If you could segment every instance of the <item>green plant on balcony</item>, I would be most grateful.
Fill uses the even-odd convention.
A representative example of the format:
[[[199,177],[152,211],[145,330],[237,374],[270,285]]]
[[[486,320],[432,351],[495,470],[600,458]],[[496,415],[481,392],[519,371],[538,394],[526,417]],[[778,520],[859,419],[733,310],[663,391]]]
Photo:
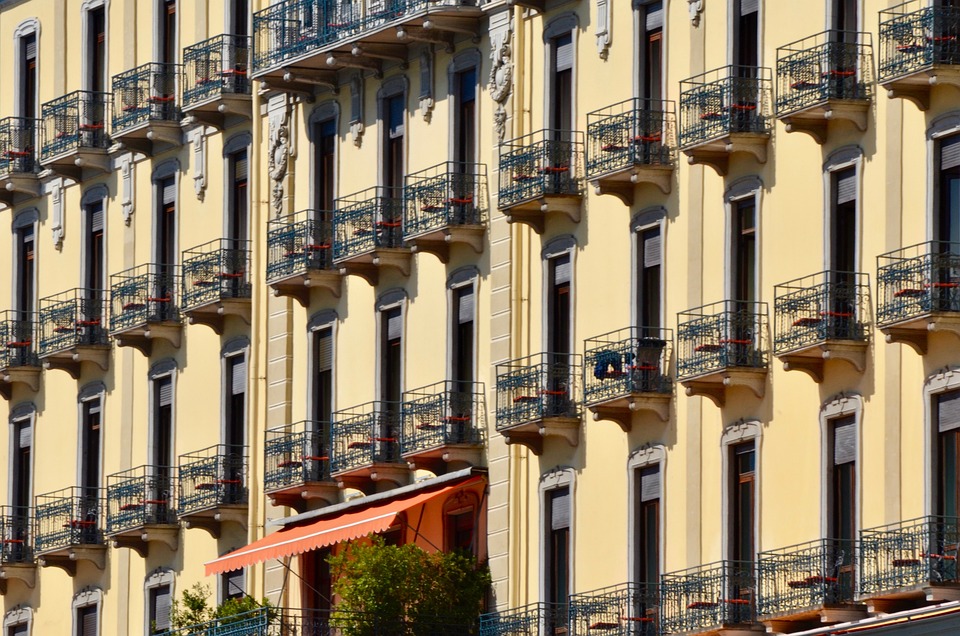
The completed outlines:
[[[239,598],[229,598],[214,608],[210,604],[211,590],[209,586],[197,582],[191,588],[183,590],[181,599],[173,601],[171,611],[171,629],[185,629],[187,634],[195,633],[187,629],[196,625],[198,634],[206,633],[204,624],[217,620],[219,625],[229,624],[231,617],[249,617],[250,613],[261,608],[267,608],[268,620],[272,620],[276,613],[266,599],[259,601],[250,596],[246,595]]]
[[[340,613],[356,613],[366,620],[346,622],[342,636],[370,636],[378,625],[405,626],[401,631],[391,632],[404,636],[416,636],[436,632],[440,622],[445,627],[461,626],[460,633],[471,633],[481,611],[483,602],[491,583],[490,574],[486,564],[478,564],[474,556],[460,552],[438,552],[431,554],[412,544],[397,546],[386,545],[382,537],[371,537],[369,541],[353,543],[346,550],[329,558],[334,582],[333,591],[340,599],[336,610]]]

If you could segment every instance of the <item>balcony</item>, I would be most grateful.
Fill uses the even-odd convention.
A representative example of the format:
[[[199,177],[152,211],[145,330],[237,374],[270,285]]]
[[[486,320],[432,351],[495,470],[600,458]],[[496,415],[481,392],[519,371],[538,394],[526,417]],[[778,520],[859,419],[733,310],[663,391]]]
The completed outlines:
[[[657,583],[629,583],[620,585],[569,596],[569,612],[571,633],[578,636],[590,636],[601,633],[605,636],[659,636],[659,591]]]
[[[79,181],[86,175],[111,172],[112,166],[108,152],[111,142],[106,129],[109,116],[109,105],[112,98],[109,93],[86,91],[75,91],[42,105],[43,139],[41,147],[40,160],[43,166],[62,176]]]
[[[520,608],[484,614],[480,616],[480,636],[559,636],[569,634],[568,619],[568,608],[566,604],[548,603],[533,603]]]
[[[758,594],[758,613],[762,621],[774,632],[782,633],[816,628],[825,624],[851,621],[866,618],[866,608],[854,602],[856,587],[856,547],[854,542],[831,539],[824,539],[776,550],[759,553],[757,566],[759,587]]]
[[[481,465],[485,430],[484,387],[482,383],[445,381],[403,393],[403,429],[401,439],[401,456],[410,463],[411,468],[426,469],[436,474],[442,474],[446,465],[453,469]]]
[[[860,372],[864,372],[869,344],[870,323],[869,283],[867,274],[827,271],[774,286],[775,310],[774,354],[783,361],[785,370],[798,370],[807,373],[817,382],[823,382],[826,360],[844,361]]]
[[[183,52],[184,80],[182,95],[182,109],[185,116],[197,122],[222,129],[233,123],[252,119],[252,83],[249,77],[251,49],[251,40],[250,36],[223,34],[185,48]]]
[[[538,235],[543,233],[548,215],[564,215],[575,224],[580,222],[583,194],[583,134],[575,131],[542,130],[525,136],[501,143],[499,147],[499,167],[500,179],[498,195],[498,206],[511,223],[516,222],[528,224]]]
[[[247,450],[245,446],[230,446],[221,444],[180,456],[178,470],[179,487],[177,516],[189,528],[200,528],[206,530],[214,537],[220,537],[222,523],[233,522],[247,528],[248,493],[247,481],[248,475]]]
[[[254,42],[254,77],[273,89],[312,94],[316,86],[337,88],[336,71],[345,68],[357,68],[380,75],[384,62],[406,63],[411,45],[425,43],[452,50],[455,37],[478,36],[483,12],[479,2],[472,0],[446,0],[439,2],[424,0],[370,0],[354,3],[327,3],[320,0],[282,0],[253,15]]]
[[[747,387],[758,399],[764,396],[768,368],[767,303],[740,301],[721,301],[683,312],[678,315],[678,379],[685,387],[687,396],[700,395],[712,400],[719,407],[724,406],[728,389],[735,387]]]
[[[385,487],[406,485],[410,480],[410,470],[400,454],[400,438],[402,431],[402,404],[395,402],[371,402],[333,413],[332,440],[333,450],[331,474],[341,487],[356,488],[367,493],[381,481]]]
[[[756,622],[756,589],[753,563],[727,560],[662,575],[661,580],[661,629],[663,634],[717,634],[729,630],[739,633],[753,631],[763,633],[764,628]]]
[[[184,251],[182,257],[181,311],[189,318],[191,324],[202,324],[210,327],[218,334],[222,334],[227,316],[235,316],[250,324],[252,286],[250,280],[250,242],[230,239],[218,239]]]
[[[43,193],[38,175],[40,166],[37,155],[37,145],[39,120],[31,118],[7,117],[0,120],[0,201],[11,207],[18,199],[38,198]]]
[[[177,550],[180,530],[174,505],[176,468],[171,467],[145,465],[108,476],[106,535],[112,540],[114,547],[134,549],[141,557],[147,557],[150,542],[162,542],[172,551]]]
[[[333,213],[304,210],[290,215],[269,220],[267,234],[268,257],[267,266],[267,281],[276,296],[294,297],[303,307],[309,306],[311,289],[318,288],[327,290],[336,297],[341,297],[342,277],[338,268],[333,265],[333,224],[329,220]]]
[[[182,324],[175,292],[178,286],[179,274],[176,266],[151,263],[126,270],[111,276],[111,301],[110,334],[116,341],[118,346],[132,346],[147,356],[151,355],[154,339],[162,339],[177,349],[181,346]]]
[[[616,421],[625,432],[631,431],[634,412],[648,411],[657,415],[662,422],[668,421],[673,390],[673,384],[669,371],[673,335],[671,330],[645,327],[630,327],[585,340],[584,401],[596,421],[609,420]]]
[[[410,274],[411,252],[403,243],[403,205],[402,190],[377,186],[336,200],[334,223],[333,261],[340,269],[341,274],[359,276],[375,287],[378,282],[381,269],[385,267],[396,269],[405,277]]]
[[[125,147],[151,156],[168,149],[182,145],[182,136],[180,126],[181,113],[177,97],[177,90],[182,70],[179,64],[148,63],[112,77],[113,94],[112,133],[113,140]]]
[[[446,162],[430,168],[407,176],[404,194],[404,210],[403,239],[414,251],[434,254],[444,263],[448,262],[452,245],[459,244],[469,246],[477,255],[482,253],[487,221],[487,177],[485,164]]]
[[[40,322],[39,357],[45,368],[64,370],[75,379],[79,378],[82,362],[94,363],[103,371],[108,370],[111,350],[105,325],[105,293],[101,290],[75,288],[60,294],[40,299]]]
[[[36,496],[36,519],[34,549],[40,565],[44,567],[59,567],[72,576],[76,574],[78,562],[88,561],[102,571],[106,564],[106,547],[103,534],[103,493],[101,488],[70,487],[59,491]]]
[[[730,156],[738,152],[748,153],[761,164],[767,161],[767,149],[772,130],[772,119],[770,115],[771,73],[770,68],[758,67],[725,66],[681,82],[680,115],[680,148],[687,155],[689,164],[703,164],[712,167],[723,177],[728,173]]]
[[[558,437],[566,440],[570,446],[575,447],[579,444],[581,418],[580,390],[577,385],[581,376],[581,358],[578,354],[556,353],[542,353],[498,364],[496,368],[497,378],[496,391],[497,399],[496,428],[504,437],[507,444],[522,444],[538,455],[542,454],[544,437]]]
[[[858,596],[876,611],[884,612],[907,605],[922,605],[926,601],[960,601],[960,579],[957,568],[957,561],[960,556],[960,520],[954,517],[929,516],[860,531],[860,587]]]
[[[873,64],[871,34],[837,31],[826,31],[777,49],[777,91],[776,110],[778,119],[784,122],[787,132],[801,132],[811,135],[821,146],[828,140],[828,122],[842,120],[852,123],[862,132],[867,130],[868,115],[873,97]]]
[[[7,310],[0,313],[0,395],[9,400],[12,395],[13,387],[18,384],[31,391],[35,392],[39,390],[41,367],[37,352],[36,327],[36,315],[31,312],[20,312]]]
[[[929,241],[878,256],[878,293],[877,323],[889,343],[901,343],[909,345],[921,355],[927,352],[930,332],[952,333],[960,338],[960,243]]]
[[[204,622],[156,633],[162,636],[266,636],[274,632],[269,631],[272,623],[280,623],[278,633],[289,634],[307,634],[312,633],[306,631],[300,632],[295,625],[272,618],[279,610],[272,607],[262,607],[248,611],[217,618]]]
[[[36,561],[33,548],[34,534],[34,508],[19,508],[11,506],[2,506],[0,510],[0,594],[6,594],[10,580],[17,580],[31,589],[36,586]]]
[[[960,87],[960,8],[948,6],[933,6],[925,0],[912,0],[880,12],[879,38],[880,46],[879,83],[886,88],[891,98],[904,98],[914,103],[922,110],[929,109],[933,87],[939,85],[948,85]]]
[[[309,501],[320,500],[329,503],[337,503],[339,490],[334,480],[330,478],[331,462],[330,455],[332,446],[330,422],[304,421],[292,425],[266,430],[264,458],[264,489],[274,506],[289,506],[301,511]]]
[[[665,194],[669,194],[672,188],[673,173],[676,168],[676,115],[674,102],[656,100],[630,99],[587,114],[587,156],[586,169],[587,179],[593,183],[597,194],[611,194],[618,197],[628,206],[633,204],[636,186],[645,183],[652,184]]]

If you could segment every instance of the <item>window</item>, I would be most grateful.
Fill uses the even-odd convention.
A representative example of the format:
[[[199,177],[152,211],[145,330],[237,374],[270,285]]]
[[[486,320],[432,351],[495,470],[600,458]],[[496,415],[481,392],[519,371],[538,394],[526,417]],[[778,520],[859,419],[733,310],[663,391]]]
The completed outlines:
[[[474,354],[475,330],[475,296],[474,281],[451,289],[452,297],[452,315],[453,319],[452,332],[451,370],[459,392],[473,393],[472,384],[475,378],[475,358]]]
[[[3,633],[7,636],[30,636],[33,614],[32,608],[22,605],[17,605],[15,608],[5,613],[3,620]]]
[[[461,511],[447,513],[445,522],[447,533],[447,551],[461,551],[475,554],[474,542],[475,528],[474,519],[475,513],[472,507]]]
[[[755,443],[751,441],[733,446],[730,450],[732,465],[731,501],[732,505],[731,533],[732,545],[731,558],[736,561],[753,562],[755,553],[755,497],[756,493],[755,480],[756,459],[755,454]]]
[[[757,296],[756,200],[754,196],[732,202],[733,222],[732,234],[733,238],[732,273],[731,290],[736,301],[756,302]]]
[[[158,62],[172,64],[177,62],[177,4],[176,0],[159,0],[159,27],[157,33],[159,40],[159,48],[160,58]]]
[[[455,135],[455,159],[462,164],[475,163],[477,158],[476,129],[476,105],[477,71],[475,66],[456,73],[454,77],[456,90]],[[466,166],[460,168],[465,170]]]
[[[405,93],[384,97],[384,109],[386,117],[386,138],[384,142],[385,151],[383,161],[384,185],[390,190],[388,196],[399,197],[404,185],[404,143],[405,127],[404,123],[405,109]]]
[[[86,231],[85,252],[84,256],[85,264],[85,287],[89,290],[103,291],[106,287],[104,241],[104,204],[102,200],[97,200],[86,205],[84,210],[86,221],[85,225]]]
[[[304,617],[317,616],[317,622],[321,623],[331,606],[332,584],[329,564],[327,560],[331,553],[330,548],[321,548],[300,554],[299,558],[301,573],[301,600],[304,610]],[[320,628],[319,624],[315,627]]]
[[[8,626],[7,629],[7,636],[28,636],[30,627],[29,623],[20,623],[20,624]]]
[[[80,444],[81,488],[86,492],[95,493],[101,487],[101,460],[102,397],[86,398],[81,403],[81,440]]]
[[[159,467],[170,467],[174,466],[173,431],[173,383],[171,374],[152,379],[153,401],[154,407],[153,424],[152,465]]]
[[[329,119],[324,121],[313,124],[314,128],[313,134],[315,158],[314,208],[320,217],[315,220],[323,222],[332,222],[331,216],[335,206],[336,193],[335,187],[337,134],[336,119]]]
[[[547,333],[547,344],[550,352],[557,354],[569,354],[572,350],[571,288],[572,280],[572,255],[568,252],[549,258],[547,267],[549,277],[547,305],[548,312]]]
[[[746,77],[754,77],[754,71],[750,70],[756,68],[759,63],[759,33],[758,10],[759,0],[733,0],[735,9],[733,26],[734,34],[733,63],[744,68],[739,71]]]
[[[318,422],[330,422],[332,418],[333,406],[333,347],[334,339],[332,326],[329,326],[312,331],[313,361],[313,392],[312,407],[313,419]]]
[[[37,56],[37,34],[33,32],[19,38],[19,57],[21,66],[20,73],[19,99],[17,104],[19,116],[27,118],[37,118],[37,113],[38,79]]]
[[[12,420],[12,429],[13,438],[11,463],[12,469],[12,479],[11,498],[12,506],[20,513],[28,514],[28,510],[32,503],[32,482],[31,459],[33,440],[33,414]]]
[[[88,605],[76,608],[75,623],[75,630],[76,636],[97,636],[99,632],[98,605]]]
[[[88,63],[87,67],[86,88],[91,91],[98,92],[106,91],[107,82],[106,37],[106,18],[105,7],[101,5],[87,11],[86,16],[87,41],[86,46]]]
[[[960,135],[955,135],[939,140],[939,174],[936,205],[938,213],[935,226],[935,239],[943,242],[956,243],[960,242]],[[942,246],[946,252],[948,246]]]
[[[652,335],[656,335],[656,331],[661,327],[661,272],[662,246],[660,225],[643,229],[637,232],[638,267],[637,278],[637,318],[640,326],[650,328]]]
[[[177,216],[176,201],[177,189],[175,176],[167,176],[156,181],[156,192],[159,200],[156,209],[157,218],[155,224],[155,244],[154,248],[155,258],[158,264],[171,266],[177,264],[176,237]]]
[[[225,360],[226,373],[224,387],[224,397],[226,422],[225,435],[225,443],[232,452],[242,453],[242,449],[245,444],[246,402],[247,369],[245,353],[228,356]]]
[[[658,583],[660,573],[660,465],[640,467],[633,472],[636,483],[634,489],[636,500],[634,504],[635,517],[634,524],[635,581],[641,583]]]
[[[164,584],[149,588],[148,593],[149,633],[156,634],[162,633],[168,631],[171,627],[172,590],[170,584]]]
[[[935,482],[937,490],[936,503],[937,515],[952,517],[960,515],[960,471],[957,464],[960,459],[960,391],[954,390],[934,396],[936,419],[936,447],[935,463],[936,469]]]
[[[830,445],[829,456],[831,460],[828,478],[829,487],[828,522],[830,538],[852,545],[857,535],[856,520],[856,421],[853,415],[830,420],[830,427],[832,434],[828,439]]]
[[[574,55],[573,36],[571,32],[553,38],[550,50],[552,55],[551,84],[549,126],[553,131],[570,131],[576,129],[573,120],[573,67]]]
[[[856,33],[859,29],[858,18],[858,4],[859,0],[832,0],[832,28],[845,33],[843,35],[844,38],[852,37],[853,38],[845,41],[855,42]]]
[[[16,275],[15,306],[19,313],[19,320],[33,320],[31,315],[35,308],[35,301],[34,297],[36,269],[35,258],[35,223],[30,223],[16,229]]]
[[[248,155],[246,148],[228,155],[229,192],[228,197],[228,237],[233,243],[232,248],[247,250],[246,242],[249,236],[248,223]]]
[[[245,36],[249,34],[248,18],[249,10],[248,0],[231,0],[231,5],[230,17],[231,23],[229,28],[231,34]]]
[[[380,314],[382,339],[381,346],[381,401],[397,404],[401,400],[402,386],[401,374],[402,370],[402,307],[397,306],[383,309]]]
[[[220,603],[232,599],[242,599],[245,595],[245,568],[232,571],[220,574]]]
[[[831,247],[830,269],[839,272],[857,272],[856,254],[857,246],[857,224],[856,220],[857,204],[857,191],[856,168],[850,167],[831,172],[831,217],[830,221]]]
[[[643,99],[653,102],[660,101],[662,97],[663,67],[663,10],[662,1],[658,0],[641,5],[640,10],[640,29],[641,33],[640,60],[640,87],[639,96]],[[660,109],[659,105],[650,104],[651,108]]]
[[[569,594],[570,570],[570,553],[571,549],[570,534],[570,487],[563,487],[550,490],[545,493],[545,510],[547,522],[546,535],[546,544],[547,548],[545,568],[546,580],[546,595],[544,602],[565,603]]]

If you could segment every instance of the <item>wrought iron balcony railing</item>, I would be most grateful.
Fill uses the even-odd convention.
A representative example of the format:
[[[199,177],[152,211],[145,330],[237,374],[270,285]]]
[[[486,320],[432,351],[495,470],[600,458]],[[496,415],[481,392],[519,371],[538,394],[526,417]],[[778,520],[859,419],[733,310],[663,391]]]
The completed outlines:
[[[733,367],[766,368],[768,364],[767,323],[767,304],[760,302],[734,301],[721,301],[678,313],[678,379],[684,379],[721,371]]]
[[[283,630],[273,631],[270,626],[276,622],[276,608],[261,607],[253,610],[179,628],[159,633],[162,636],[268,636],[275,633],[282,634],[298,634],[302,632]],[[330,632],[318,632],[324,634]],[[305,634],[313,632],[303,632]]]
[[[76,91],[42,104],[43,138],[40,157],[42,162],[46,162],[66,153],[74,153],[83,149],[106,150],[111,142],[106,130],[109,112],[110,93],[86,91]]]
[[[757,567],[759,585],[757,607],[759,616],[783,616],[817,610],[826,606],[837,606],[854,602],[856,588],[855,564],[857,556],[855,542],[848,540],[823,539],[776,550],[759,553]]]
[[[377,186],[336,200],[334,219],[334,261],[339,262],[370,253],[381,248],[403,248],[403,194],[401,189]]]
[[[484,225],[487,220],[487,177],[485,164],[446,162],[406,176],[403,230],[404,239],[451,226],[473,226]]]
[[[314,482],[328,481],[330,477],[331,459],[331,426],[329,422],[307,420],[288,426],[266,430],[265,446],[264,491],[271,492],[289,487]]]
[[[115,332],[155,322],[180,321],[180,316],[176,296],[179,278],[178,266],[172,265],[150,263],[126,270],[111,276],[111,304],[110,331]]]
[[[353,470],[373,464],[386,463],[401,463],[400,448],[402,405],[397,402],[383,402],[375,401],[333,413],[332,437],[333,451],[331,472],[335,474]]]
[[[519,608],[497,612],[493,612],[481,615],[480,620],[480,636],[551,636],[568,633],[568,608],[567,604],[551,603],[534,603]]]
[[[28,507],[1,506],[0,511],[0,565],[33,563],[34,558],[34,508]]]
[[[727,560],[662,575],[661,580],[661,629],[664,634],[704,631],[728,625],[746,625],[754,622],[756,618],[756,595],[754,563]]]
[[[534,133],[501,143],[499,149],[499,167],[500,177],[498,197],[498,205],[502,209],[533,199],[549,196],[583,196],[583,156],[584,152],[583,133],[577,131],[541,130]]]
[[[227,298],[251,298],[251,286],[249,269],[250,259],[250,242],[231,239],[217,239],[207,243],[184,251],[182,257],[181,309],[186,310]]]
[[[71,349],[78,346],[108,345],[105,309],[105,292],[101,290],[76,288],[57,295],[40,299],[40,340],[39,355],[43,356]]]
[[[251,37],[242,35],[222,34],[185,48],[183,52],[184,81],[183,90],[183,108],[187,109],[194,105],[222,95],[251,95],[251,82],[248,76],[249,72]]]
[[[960,65],[960,7],[930,5],[926,0],[911,0],[880,12],[879,38],[880,46],[879,81],[883,83],[942,65]]]
[[[777,355],[831,340],[864,341],[868,339],[870,313],[868,275],[860,273],[827,271],[775,285],[775,319],[774,350]]]
[[[769,134],[772,126],[770,114],[771,72],[769,68],[736,66],[730,65],[681,81],[680,112],[680,148],[687,148],[723,138],[736,133]]]
[[[99,545],[103,543],[103,492],[101,488],[68,487],[59,491],[36,496],[35,552],[39,554],[60,550],[79,545]]]
[[[245,446],[234,446],[221,444],[180,456],[178,470],[179,485],[178,512],[181,516],[226,505],[242,505],[247,503],[248,497],[247,481],[248,477],[247,450]]]
[[[776,111],[780,117],[826,103],[831,100],[869,100],[873,98],[872,58],[871,34],[831,30],[777,48],[777,88]]]
[[[37,355],[38,348],[36,338],[36,315],[32,312],[23,312],[7,310],[0,313],[0,369],[25,366],[38,367],[39,363]]]
[[[875,528],[860,530],[860,582],[859,597],[866,598],[904,591],[918,590],[924,587],[940,585],[955,587],[960,581],[958,574],[957,563],[960,552],[960,519],[953,517],[929,516]]]
[[[928,314],[940,312],[960,312],[960,243],[930,241],[887,253],[878,257],[878,277],[879,297],[877,313],[877,322],[881,327],[914,319]]]
[[[633,98],[587,114],[587,149],[586,174],[588,179],[639,166],[676,166],[676,115],[674,102]]]
[[[13,175],[32,174],[39,172],[40,167],[37,154],[38,120],[32,118],[14,117],[0,118],[0,178]]]
[[[359,32],[365,23],[361,3],[324,2],[320,0],[282,0],[256,13],[253,17],[255,43],[254,72],[260,73],[312,52]],[[390,1],[389,5],[402,4]]]
[[[672,331],[668,329],[641,327],[630,327],[585,340],[584,391],[584,402],[588,405],[640,393],[671,393],[673,385],[669,372],[669,360],[673,337]]]
[[[268,282],[279,280],[314,269],[319,270],[333,268],[333,225],[331,221],[320,219],[332,217],[332,213],[319,213],[313,210],[303,210],[296,213],[268,221],[268,249],[267,278]]]
[[[148,525],[168,525],[177,523],[174,500],[176,485],[176,471],[174,467],[145,465],[108,476],[107,483],[107,535],[133,530]]]
[[[405,455],[447,445],[481,445],[484,439],[483,404],[484,389],[482,383],[470,382],[445,381],[403,393],[403,431],[401,441],[401,453]]]
[[[151,121],[179,121],[181,116],[177,95],[178,86],[182,70],[180,64],[158,63],[148,63],[112,77],[112,87],[114,104],[112,122],[112,132],[115,136]]]
[[[581,418],[580,394],[578,385],[581,374],[581,357],[577,354],[555,353],[541,353],[498,364],[496,389],[497,399],[496,428],[500,430],[549,418]]]
[[[659,636],[659,587],[657,583],[630,583],[571,595],[569,599],[569,609],[571,633],[575,636],[589,636],[600,633],[610,636]]]

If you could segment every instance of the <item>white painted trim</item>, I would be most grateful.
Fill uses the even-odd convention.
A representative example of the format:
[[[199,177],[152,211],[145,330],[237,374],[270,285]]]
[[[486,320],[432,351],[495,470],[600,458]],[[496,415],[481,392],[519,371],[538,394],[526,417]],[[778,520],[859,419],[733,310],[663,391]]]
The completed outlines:
[[[830,495],[829,491],[833,464],[830,454],[830,423],[839,418],[853,415],[855,419],[856,444],[855,489],[855,527],[861,529],[863,491],[862,478],[862,434],[863,400],[859,394],[841,394],[832,398],[821,406],[819,417],[821,440],[821,469],[819,483],[820,487],[821,523],[820,537],[825,538],[836,538],[828,536],[830,532],[829,521],[830,513],[829,506]]]
[[[173,570],[163,568],[159,568],[148,574],[145,579],[143,588],[144,598],[143,610],[144,634],[150,634],[154,633],[150,624],[150,591],[165,585],[169,585],[171,598],[171,603],[175,598],[175,578]]]
[[[455,307],[454,296],[456,290],[469,286],[473,289],[474,308],[473,317],[473,370],[472,374],[475,382],[479,382],[478,352],[479,348],[479,289],[481,277],[478,270],[474,270],[474,274],[467,280],[454,283],[448,282],[446,292],[447,303],[446,350],[445,377],[452,380],[454,376],[453,354],[454,350],[453,343],[455,336],[455,326],[458,322],[459,307]]]
[[[762,550],[761,518],[762,484],[762,424],[756,420],[741,420],[725,427],[721,437],[720,444],[722,453],[721,496],[722,539],[722,559],[732,559],[731,527],[732,523],[731,480],[732,471],[731,460],[731,447],[741,443],[753,441],[755,456],[755,503],[754,515],[755,525],[754,530],[755,548],[758,553]]]
[[[745,300],[733,297],[734,287],[733,275],[734,271],[734,239],[733,235],[734,209],[736,203],[754,197],[755,207],[755,240],[756,246],[755,287],[757,296],[756,301],[760,303],[763,299],[762,273],[764,268],[762,266],[762,204],[763,182],[758,176],[749,176],[739,179],[731,184],[724,195],[725,220],[724,235],[724,293],[723,298],[727,300]]]
[[[653,466],[658,466],[660,475],[660,489],[658,496],[659,535],[658,539],[659,559],[658,571],[663,572],[665,562],[667,533],[666,534],[665,495],[667,456],[666,447],[662,444],[656,444],[634,450],[629,457],[627,463],[628,501],[627,507],[628,513],[628,571],[626,580],[635,583],[658,583],[637,580],[637,556],[636,552],[638,529],[636,522],[639,493],[637,491],[637,478],[641,469]]]
[[[104,45],[105,59],[104,90],[110,92],[109,55],[110,31],[110,0],[84,0],[81,6],[81,73],[81,85],[84,90],[92,90],[89,83],[91,60],[87,50],[90,39],[89,12],[100,7],[104,7],[105,39]]]
[[[14,85],[16,89],[14,108],[15,115],[19,117],[28,117],[35,116],[39,119],[41,104],[40,99],[41,61],[40,44],[41,23],[35,16],[21,22],[14,30]],[[37,81],[34,109],[34,113],[26,113],[20,112],[20,93],[24,83],[20,73],[23,66],[21,39],[34,34],[36,43]],[[34,135],[39,136],[39,126]]]
[[[85,588],[73,596],[71,610],[72,632],[73,636],[80,636],[79,626],[77,623],[77,610],[86,607],[94,605],[97,607],[97,634],[102,633],[103,617],[103,596],[102,591],[98,588]]]
[[[175,361],[170,359],[173,364],[172,368],[155,371],[152,367],[148,374],[149,387],[148,396],[148,441],[147,445],[149,464],[154,462],[156,450],[155,443],[156,436],[157,392],[157,381],[169,377],[171,381],[171,450],[173,455],[170,459],[170,467],[175,469],[178,456],[176,452],[177,410],[177,381],[179,368]]]
[[[640,212],[631,219],[631,238],[630,242],[631,258],[630,321],[631,326],[643,327],[648,325],[640,325],[638,290],[639,292],[640,251],[639,245],[642,232],[655,227],[659,227],[661,246],[660,286],[660,324],[665,327],[667,323],[666,300],[666,278],[667,230],[668,226],[666,209],[659,206]],[[662,211],[660,218],[647,222],[642,221],[646,213],[652,213],[656,211]]]
[[[12,505],[14,498],[14,475],[15,463],[12,459],[13,450],[19,449],[19,440],[17,434],[17,425],[26,420],[30,420],[31,432],[31,445],[29,475],[29,483],[27,503],[32,507],[34,494],[34,482],[36,455],[36,443],[37,427],[36,406],[31,402],[26,402],[18,405],[11,410],[8,425],[8,452],[7,481],[7,501]]]
[[[548,594],[546,568],[548,561],[546,540],[549,522],[546,515],[547,505],[547,495],[549,491],[565,488],[569,489],[570,507],[569,567],[568,594],[577,589],[575,581],[576,561],[576,487],[577,483],[575,469],[568,467],[556,467],[541,475],[538,488],[539,512],[539,565],[538,569],[539,589],[538,599],[545,600]]]
[[[936,465],[935,457],[937,430],[937,424],[934,420],[933,400],[937,394],[960,389],[960,367],[952,366],[941,369],[930,375],[924,380],[923,393],[924,449],[924,515],[934,515],[937,509],[938,488],[934,476]]]
[[[551,281],[550,270],[550,261],[563,255],[569,254],[571,268],[570,285],[570,335],[569,350],[572,354],[577,352],[576,337],[576,273],[577,269],[576,257],[578,245],[576,238],[570,235],[562,235],[549,242],[543,249],[541,255],[541,270],[542,274],[541,293],[541,340],[542,344],[541,352],[551,352],[549,328],[550,315],[550,305],[549,301]],[[571,243],[565,246],[566,241]]]
[[[825,162],[823,168],[824,200],[821,234],[823,238],[823,271],[832,270],[833,248],[832,236],[834,207],[833,194],[833,174],[851,167],[855,169],[856,188],[855,211],[855,232],[856,242],[854,261],[857,265],[855,269],[859,272],[861,261],[862,245],[863,175],[863,151],[857,146],[847,146],[832,152]]]
[[[28,635],[32,634],[33,620],[33,609],[28,606],[18,605],[5,613],[2,625],[4,632],[7,633],[10,628],[20,626],[26,624]]]
[[[333,313],[328,320],[311,324],[308,328],[308,335],[309,341],[307,359],[307,379],[307,411],[305,420],[312,420],[316,410],[315,396],[316,362],[314,358],[314,339],[318,337],[319,332],[329,329],[331,333],[332,357],[331,388],[331,416],[337,409],[337,364],[338,344],[337,340],[338,332],[338,317]]]

